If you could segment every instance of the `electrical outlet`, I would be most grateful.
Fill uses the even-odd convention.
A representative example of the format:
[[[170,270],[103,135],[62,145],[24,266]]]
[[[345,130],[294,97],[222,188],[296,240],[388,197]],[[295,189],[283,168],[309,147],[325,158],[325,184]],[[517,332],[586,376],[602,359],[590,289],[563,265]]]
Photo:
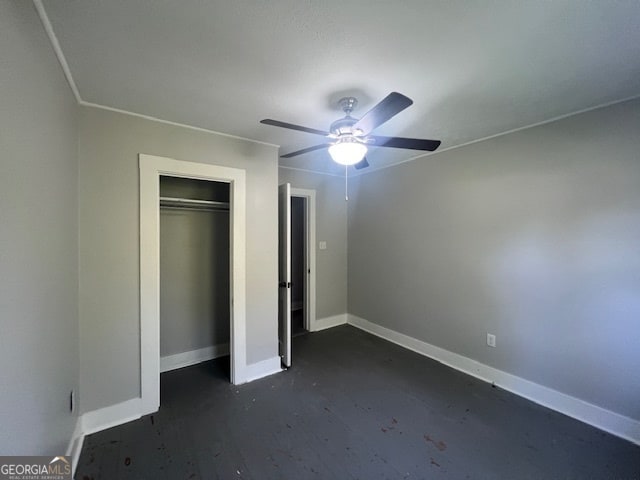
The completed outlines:
[[[487,333],[487,345],[491,347],[496,347],[496,336],[493,334]]]
[[[74,413],[75,407],[75,392],[73,389],[70,391],[69,400],[69,409],[70,413]]]

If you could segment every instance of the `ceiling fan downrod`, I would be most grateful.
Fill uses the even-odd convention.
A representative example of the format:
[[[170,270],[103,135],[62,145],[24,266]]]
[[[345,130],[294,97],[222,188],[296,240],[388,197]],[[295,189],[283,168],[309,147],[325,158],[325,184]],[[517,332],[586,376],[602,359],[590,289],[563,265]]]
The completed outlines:
[[[338,138],[345,135],[351,136],[355,133],[352,129],[353,125],[357,123],[358,119],[351,117],[351,113],[356,107],[358,103],[357,99],[354,97],[343,97],[337,102],[345,114],[345,117],[339,119],[333,122],[330,126],[329,131]]]
[[[358,105],[358,100],[354,97],[342,97],[338,102],[338,104],[348,117],[351,113]]]

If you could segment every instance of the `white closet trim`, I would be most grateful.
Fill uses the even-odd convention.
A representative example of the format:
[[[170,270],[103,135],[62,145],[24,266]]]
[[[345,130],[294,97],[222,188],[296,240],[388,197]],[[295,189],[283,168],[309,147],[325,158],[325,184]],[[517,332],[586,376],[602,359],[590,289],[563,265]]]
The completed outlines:
[[[246,172],[242,169],[175,160],[169,158],[139,154],[140,180],[140,290],[141,406],[143,415],[157,411],[160,403],[160,334],[159,301],[160,297],[159,278],[159,255],[160,175],[230,183],[230,271],[231,323],[230,327],[231,381],[235,384],[245,383],[247,379],[246,350]]]

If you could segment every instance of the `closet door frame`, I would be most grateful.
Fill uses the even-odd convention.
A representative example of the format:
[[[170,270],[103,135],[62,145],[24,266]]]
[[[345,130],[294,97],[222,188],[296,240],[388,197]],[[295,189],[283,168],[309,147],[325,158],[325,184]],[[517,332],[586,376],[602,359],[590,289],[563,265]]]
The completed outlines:
[[[140,180],[140,366],[142,415],[159,410],[160,400],[160,317],[159,313],[160,291],[160,241],[159,237],[160,227],[159,186],[160,176],[170,176],[229,183],[230,187],[229,209],[230,237],[230,375],[232,384],[240,384],[247,381],[246,349],[246,172],[242,169],[184,161],[144,154],[139,154]]]

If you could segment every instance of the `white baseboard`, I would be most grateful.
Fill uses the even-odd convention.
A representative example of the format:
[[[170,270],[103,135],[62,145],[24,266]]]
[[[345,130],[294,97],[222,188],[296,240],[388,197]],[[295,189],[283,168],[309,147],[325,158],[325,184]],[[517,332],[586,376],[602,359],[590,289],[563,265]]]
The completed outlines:
[[[440,362],[448,366],[487,382],[492,383],[506,390],[617,436],[628,440],[640,446],[640,421],[635,420],[589,403],[585,401],[494,368],[468,358],[379,325],[354,315],[348,314],[348,323],[360,329]]]
[[[85,436],[141,418],[143,414],[142,398],[134,398],[129,400],[96,410],[84,413],[77,418],[76,426],[68,446],[66,454],[72,456],[74,476],[77,466]],[[245,375],[242,383],[250,382],[282,371],[280,357],[275,357],[246,366]],[[218,345],[209,349],[204,349],[193,352],[185,352],[193,355],[189,358],[204,358],[202,350],[207,350],[210,355],[214,352],[223,355],[225,345]],[[226,346],[228,355],[228,344]]]
[[[246,366],[245,373],[245,377],[243,383],[247,383],[282,371],[281,364],[281,360],[279,356],[271,358],[252,364]]]
[[[136,398],[114,405],[93,411],[85,413],[77,417],[75,428],[66,451],[66,455],[72,457],[72,477],[74,479],[84,441],[86,435],[107,429],[142,417],[140,398]]]
[[[71,438],[65,454],[67,456],[71,456],[72,460],[72,476],[74,478],[77,467],[85,436],[82,431],[82,419],[80,416],[76,418],[76,424]]]
[[[161,373],[189,366],[216,358],[230,354],[229,345],[228,343],[226,344],[220,344],[196,350],[165,356],[160,358],[160,371]]]
[[[103,408],[85,413],[81,416],[81,423],[82,433],[86,435],[100,431],[132,421],[141,418],[142,412],[141,398],[135,398]]]
[[[311,331],[318,331],[334,327],[340,325],[346,324],[348,319],[348,314],[344,313],[325,318],[317,319],[311,327]]]

